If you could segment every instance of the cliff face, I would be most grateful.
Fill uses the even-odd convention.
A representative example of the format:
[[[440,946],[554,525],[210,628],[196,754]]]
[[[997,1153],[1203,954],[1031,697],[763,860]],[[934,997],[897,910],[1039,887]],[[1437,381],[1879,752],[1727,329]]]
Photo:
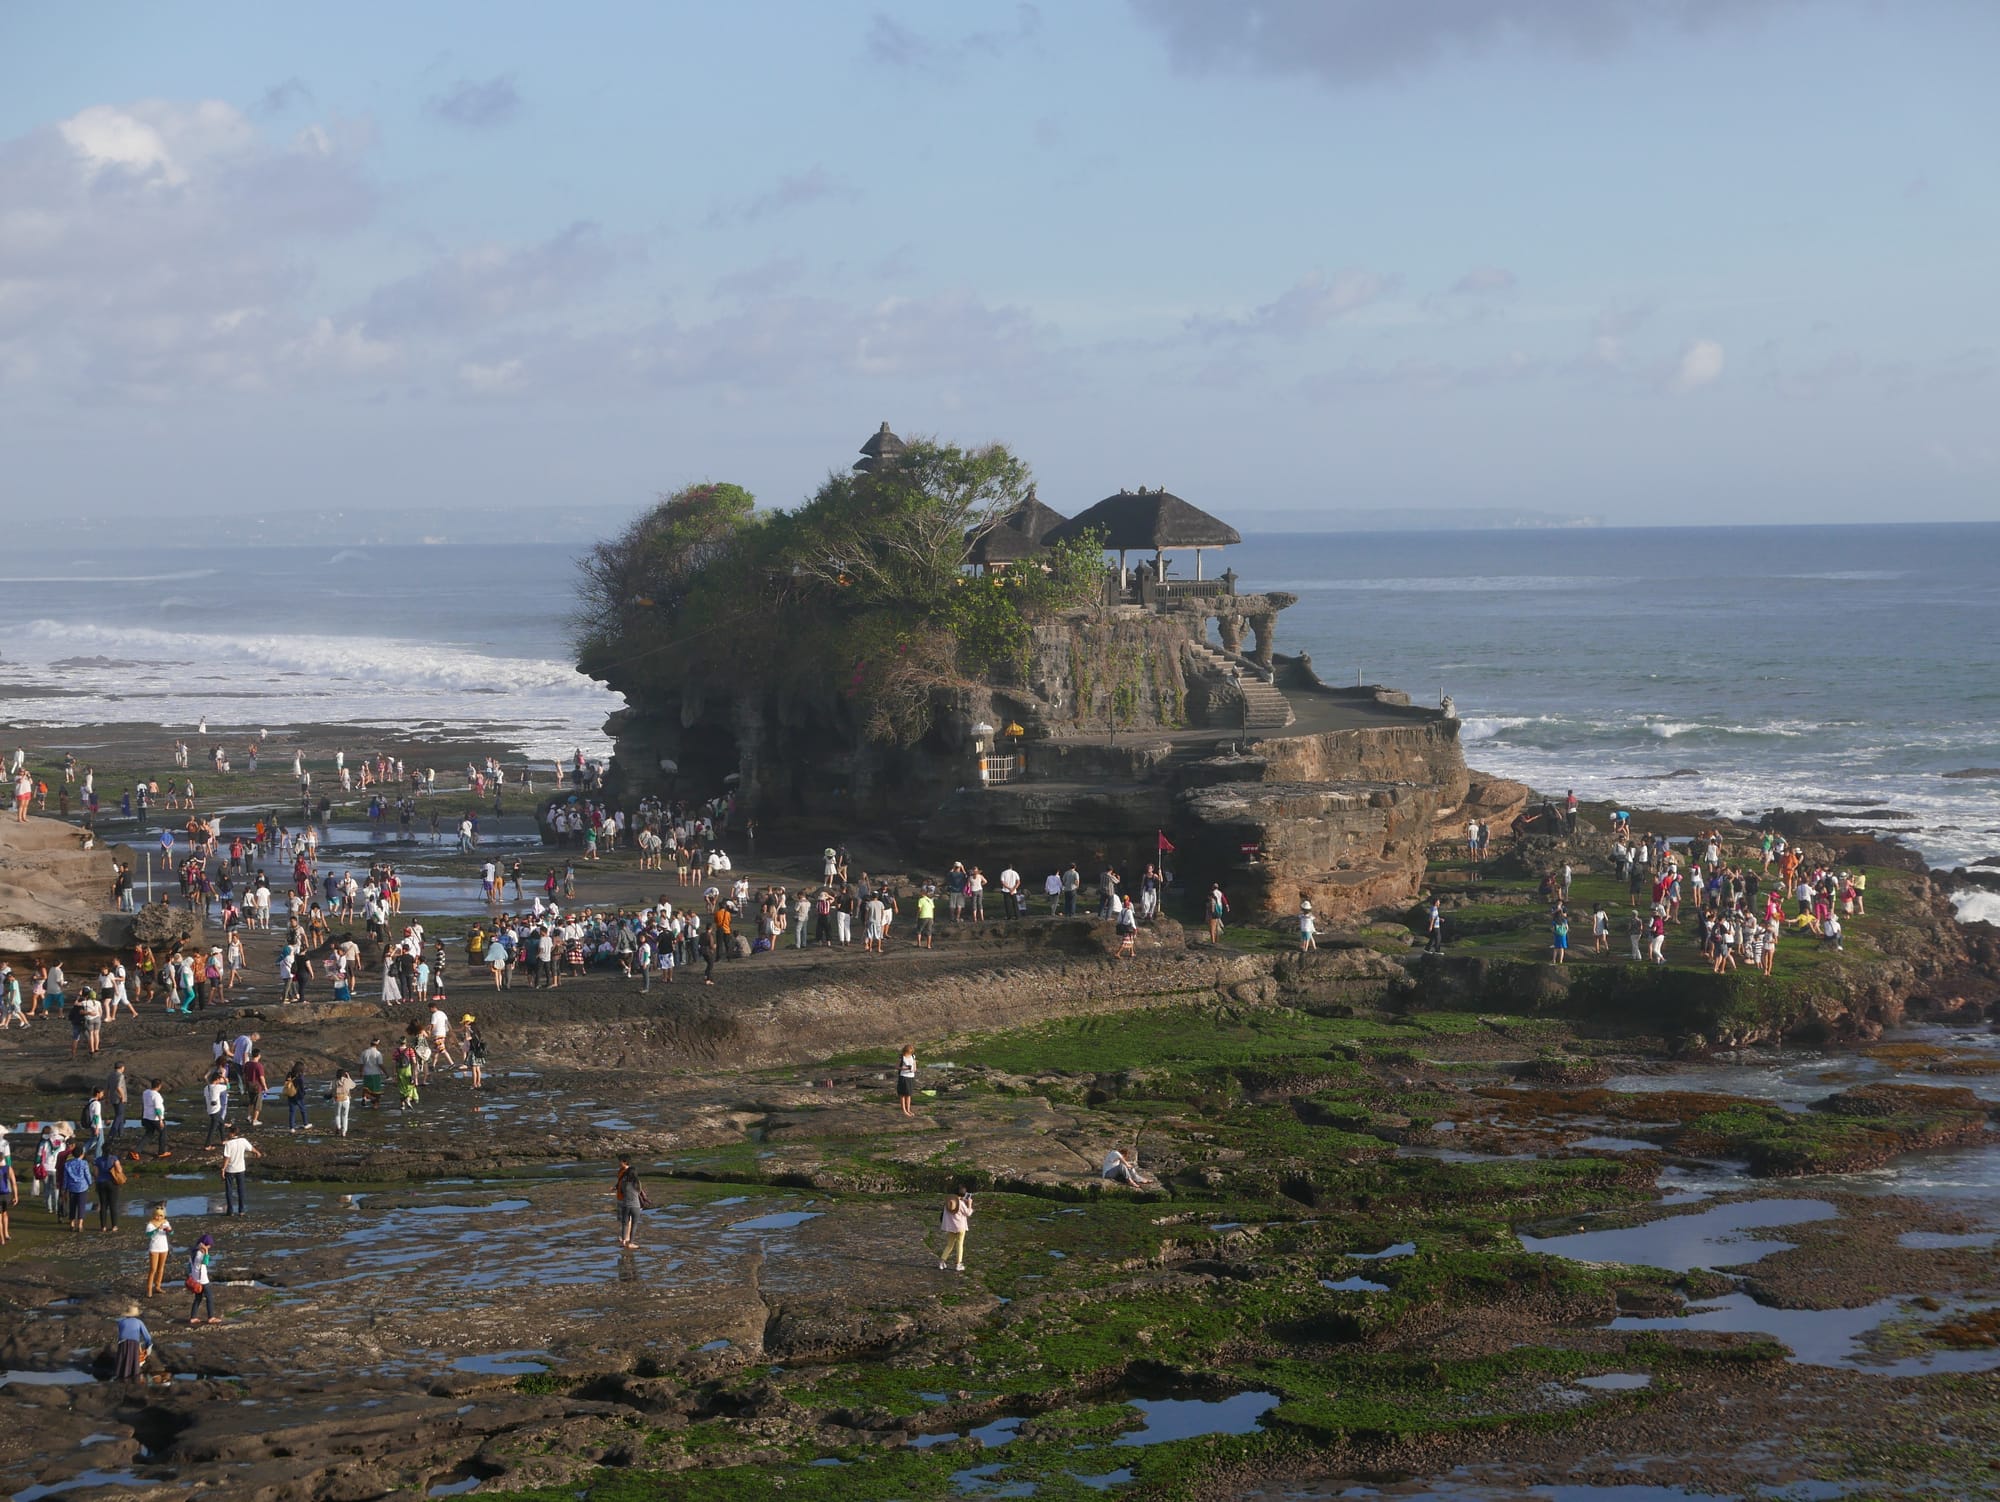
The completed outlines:
[[[1119,604],[1073,611],[1038,624],[1018,665],[940,701],[932,729],[915,745],[899,747],[868,741],[835,683],[810,693],[776,693],[748,666],[738,681],[686,686],[619,717],[614,777],[623,791],[713,792],[731,775],[769,830],[787,823],[813,828],[815,839],[862,826],[928,859],[1016,865],[1033,884],[1074,861],[1089,879],[1109,864],[1131,878],[1162,856],[1190,890],[1221,881],[1239,915],[1272,920],[1294,913],[1305,892],[1328,923],[1408,902],[1419,891],[1432,821],[1462,806],[1469,791],[1456,723],[1386,690],[1329,690],[1301,663],[1284,664],[1276,686],[1262,678],[1258,654],[1231,657],[1204,642],[1209,603],[1181,609]],[[981,720],[999,729],[985,777],[970,731]],[[1269,723],[1274,702],[1285,731],[1245,729],[1246,721]],[[1266,597],[1231,596],[1260,607]]]
[[[922,827],[921,845],[943,857],[988,861],[990,853],[1003,854],[1032,879],[1074,861],[1088,877],[1110,863],[1131,877],[1157,858],[1161,835],[1175,848],[1165,861],[1191,889],[1220,881],[1239,916],[1272,921],[1296,912],[1301,894],[1309,894],[1324,921],[1339,922],[1410,901],[1420,889],[1432,824],[1458,806],[1467,794],[1468,775],[1459,750],[1456,721],[1406,708],[1393,724],[1234,743],[1207,737],[1139,737],[1119,744],[1102,739],[1031,744],[1024,749],[1024,780],[1000,786],[964,788],[944,797]]]

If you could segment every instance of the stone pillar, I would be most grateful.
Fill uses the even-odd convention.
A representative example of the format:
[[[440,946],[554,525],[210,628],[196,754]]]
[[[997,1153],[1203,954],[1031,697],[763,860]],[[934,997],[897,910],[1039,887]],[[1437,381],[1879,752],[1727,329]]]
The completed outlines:
[[[1267,673],[1272,670],[1277,612],[1268,610],[1254,613],[1248,619],[1254,638],[1255,644],[1250,656]]]
[[[1216,617],[1219,638],[1224,649],[1231,654],[1240,654],[1241,650],[1244,619],[1241,615],[1231,612],[1221,612]]]

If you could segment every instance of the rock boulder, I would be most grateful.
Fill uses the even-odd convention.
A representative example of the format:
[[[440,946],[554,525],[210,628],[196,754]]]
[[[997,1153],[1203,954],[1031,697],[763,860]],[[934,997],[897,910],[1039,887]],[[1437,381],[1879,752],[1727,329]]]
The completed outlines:
[[[0,954],[12,956],[109,950],[127,942],[133,918],[113,911],[111,893],[117,859],[131,860],[130,852],[98,842],[86,849],[87,834],[72,824],[45,818],[32,818],[24,824],[9,819],[0,823]]]

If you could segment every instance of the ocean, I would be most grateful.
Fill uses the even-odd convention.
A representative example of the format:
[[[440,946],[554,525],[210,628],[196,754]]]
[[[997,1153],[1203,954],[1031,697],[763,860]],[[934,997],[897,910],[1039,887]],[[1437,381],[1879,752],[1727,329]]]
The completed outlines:
[[[1866,820],[1906,834],[1937,865],[2000,855],[2000,780],[1946,778],[1948,771],[2000,767],[2000,524],[1255,536],[1225,554],[1247,588],[1293,591],[1300,599],[1279,617],[1279,650],[1307,650],[1323,680],[1392,684],[1426,705],[1453,695],[1470,764],[1548,790],[1653,807],[1747,815],[1774,808],[1874,806]]]
[[[1907,837],[1940,865],[2000,854],[2000,779],[1947,779],[1947,771],[2000,766],[2000,525],[1253,535],[1208,565],[1235,569],[1245,589],[1290,590],[1299,600],[1279,618],[1279,650],[1307,650],[1323,679],[1390,683],[1425,704],[1453,695],[1471,764],[1560,793],[1740,816],[1781,806],[1846,807]],[[576,545],[483,543],[388,546],[29,546],[10,550],[0,578],[0,717],[30,740],[61,726],[106,722],[247,727],[334,722],[420,733],[464,726],[538,756],[608,750],[601,723],[622,701],[570,665],[567,629]]]

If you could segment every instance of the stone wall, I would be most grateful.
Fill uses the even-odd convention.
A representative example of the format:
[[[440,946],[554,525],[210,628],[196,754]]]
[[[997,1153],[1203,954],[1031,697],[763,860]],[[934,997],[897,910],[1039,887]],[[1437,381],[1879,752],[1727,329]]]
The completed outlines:
[[[1036,728],[1050,732],[1102,732],[1114,729],[1179,729],[1187,724],[1188,681],[1182,646],[1198,632],[1202,617],[1192,614],[1160,613],[1135,606],[1109,606],[1068,613],[1039,625],[1033,630],[1026,670],[1020,685],[1032,698],[1018,707],[1041,722]]]
[[[1467,792],[1468,776],[1459,742],[1459,722],[1411,709],[1411,724],[1272,738],[1254,743],[1249,750],[1264,759],[1263,781],[1285,783],[1309,783],[1354,781],[1423,782],[1440,788],[1438,807],[1449,808],[1461,803]]]
[[[1432,822],[1440,803],[1439,784],[1371,781],[1337,783],[1224,783],[1184,793],[1176,810],[1183,865],[1221,883],[1238,916],[1268,921],[1298,913],[1301,897],[1309,895],[1323,923],[1345,923],[1386,905],[1407,903],[1421,881]]]

